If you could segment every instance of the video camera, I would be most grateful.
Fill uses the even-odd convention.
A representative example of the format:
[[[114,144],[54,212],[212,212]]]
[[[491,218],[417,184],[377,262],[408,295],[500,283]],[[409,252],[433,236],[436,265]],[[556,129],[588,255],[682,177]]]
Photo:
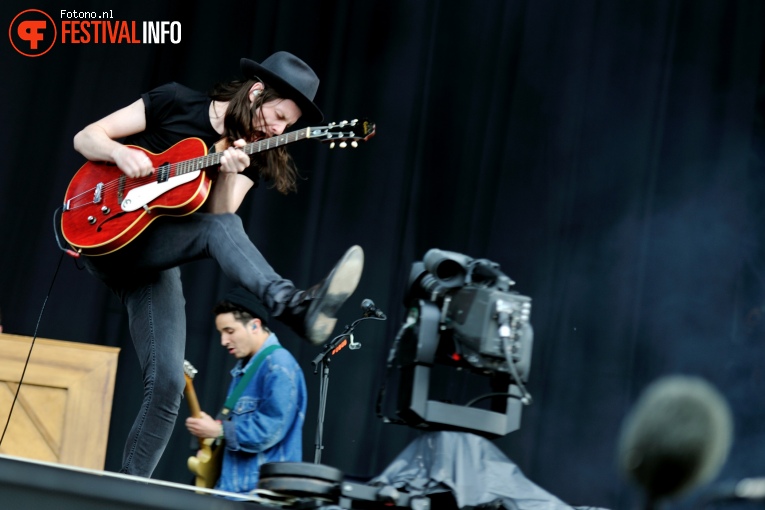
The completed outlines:
[[[430,249],[422,260],[413,264],[404,303],[409,312],[389,354],[387,385],[395,374],[397,386],[396,420],[388,417],[385,385],[381,391],[377,411],[386,421],[407,424],[418,428],[463,430],[490,436],[501,436],[518,429],[520,425],[521,404],[531,404],[531,397],[525,387],[530,367],[533,341],[533,332],[530,322],[531,298],[508,290],[515,283],[499,269],[499,265],[486,259],[476,259],[454,252]],[[462,405],[454,404],[451,398],[435,400],[429,398],[431,371],[437,367],[460,371],[465,370],[488,378],[493,390]],[[480,409],[473,404],[492,398],[492,409]]]

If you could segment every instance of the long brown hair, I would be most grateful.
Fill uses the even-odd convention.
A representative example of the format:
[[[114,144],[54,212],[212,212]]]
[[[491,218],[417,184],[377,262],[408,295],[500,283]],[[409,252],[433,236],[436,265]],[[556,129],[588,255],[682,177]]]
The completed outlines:
[[[272,101],[283,99],[273,88],[267,86],[251,105],[248,96],[250,88],[258,81],[252,79],[244,81],[232,81],[215,85],[208,95],[214,101],[228,102],[224,123],[224,135],[230,144],[239,138],[250,142],[254,137],[253,122],[257,111],[260,118],[260,122],[265,123],[262,113],[259,109],[262,104]],[[283,194],[287,194],[291,191],[297,191],[296,182],[299,175],[297,169],[291,156],[283,146],[256,154],[251,157],[253,163],[264,178],[273,182],[273,187]]]

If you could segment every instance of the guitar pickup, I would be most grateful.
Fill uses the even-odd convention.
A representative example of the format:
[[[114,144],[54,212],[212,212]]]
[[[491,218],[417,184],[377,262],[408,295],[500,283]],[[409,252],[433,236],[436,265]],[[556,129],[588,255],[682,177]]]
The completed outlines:
[[[167,182],[170,177],[170,168],[171,170],[170,164],[166,162],[157,168],[157,182],[162,183]]]
[[[102,200],[103,183],[98,183],[95,188],[93,203],[100,203]]]

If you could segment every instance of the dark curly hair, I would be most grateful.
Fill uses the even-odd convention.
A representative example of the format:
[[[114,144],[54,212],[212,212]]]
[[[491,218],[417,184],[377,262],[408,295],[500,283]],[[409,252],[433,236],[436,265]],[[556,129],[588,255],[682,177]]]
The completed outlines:
[[[251,320],[257,318],[261,320],[263,329],[268,332],[271,332],[266,326],[266,320],[262,318],[254,316],[249,312],[245,310],[240,306],[229,301],[223,300],[216,304],[213,308],[213,314],[216,316],[227,313],[232,313],[235,319],[242,324],[246,326]]]

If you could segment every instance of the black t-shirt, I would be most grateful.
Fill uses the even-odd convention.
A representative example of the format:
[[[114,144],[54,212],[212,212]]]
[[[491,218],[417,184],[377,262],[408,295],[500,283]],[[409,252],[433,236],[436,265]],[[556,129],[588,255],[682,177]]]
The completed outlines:
[[[212,152],[214,150],[213,145],[223,137],[214,130],[210,122],[209,113],[210,97],[206,94],[173,82],[158,87],[141,95],[145,106],[146,126],[145,131],[126,137],[124,143],[141,147],[155,153],[161,153],[182,140],[194,137],[201,139]],[[259,176],[256,165],[251,165],[243,173],[257,185]]]

